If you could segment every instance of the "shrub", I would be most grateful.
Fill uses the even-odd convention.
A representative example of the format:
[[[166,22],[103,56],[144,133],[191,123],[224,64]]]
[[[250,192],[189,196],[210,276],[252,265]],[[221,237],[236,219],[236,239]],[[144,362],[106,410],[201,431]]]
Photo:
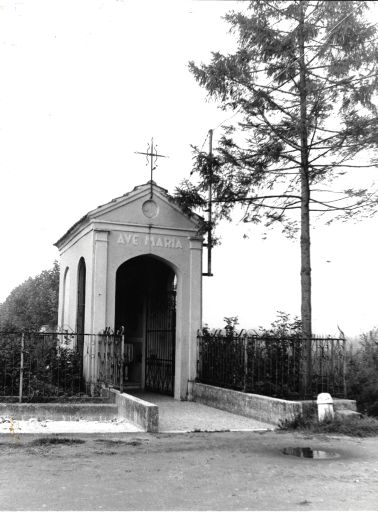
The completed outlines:
[[[28,401],[39,401],[45,396],[75,395],[83,390],[82,373],[82,362],[81,353],[72,347],[72,340],[68,337],[64,340],[60,340],[54,335],[45,335],[41,333],[25,333],[24,346],[23,396],[27,397]],[[0,393],[5,396],[10,395],[18,395],[19,391],[20,373],[21,340],[21,334],[11,333],[6,334],[0,333]]]
[[[301,431],[305,433],[322,434],[338,434],[356,437],[361,437],[378,436],[378,422],[376,419],[368,417],[346,417],[338,418],[337,415],[334,419],[319,423],[316,418],[304,418],[300,416],[296,416],[291,420],[282,421],[279,425],[279,429],[285,431]]]
[[[378,416],[378,328],[366,333],[362,334],[359,348],[353,352],[351,348],[347,355],[347,372],[346,377],[347,383],[348,397],[357,400],[358,408],[360,412],[373,416]]]

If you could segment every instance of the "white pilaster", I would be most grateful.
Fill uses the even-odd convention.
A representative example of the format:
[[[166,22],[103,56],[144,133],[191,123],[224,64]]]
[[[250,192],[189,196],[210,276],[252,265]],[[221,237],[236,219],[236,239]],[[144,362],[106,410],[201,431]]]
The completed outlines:
[[[190,247],[190,274],[189,283],[190,289],[188,335],[188,348],[187,346],[188,359],[187,380],[191,381],[196,378],[197,354],[197,333],[202,324],[202,237],[189,237]]]
[[[106,325],[106,305],[107,283],[108,253],[108,231],[98,230],[94,230],[93,251],[93,294],[92,298],[93,302],[92,313],[92,326],[91,333],[97,334],[105,329]],[[97,354],[98,350],[97,345],[97,338],[91,342],[91,372],[92,380],[97,378],[98,365]]]

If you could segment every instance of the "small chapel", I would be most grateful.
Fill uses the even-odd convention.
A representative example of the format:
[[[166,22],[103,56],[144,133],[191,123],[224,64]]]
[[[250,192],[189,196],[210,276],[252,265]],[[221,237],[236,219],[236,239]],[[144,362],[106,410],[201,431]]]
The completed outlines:
[[[170,393],[177,399],[186,399],[188,391],[188,383],[196,377],[196,343],[197,331],[201,327],[202,305],[202,262],[203,240],[198,234],[202,218],[192,212],[183,211],[174,199],[151,179],[147,184],[137,186],[131,191],[89,212],[79,220],[54,244],[60,252],[60,282],[58,323],[62,330],[84,334],[77,337],[83,364],[83,375],[86,381],[92,381],[96,378],[98,349],[87,346],[95,341],[88,334],[96,335],[108,327],[115,332],[120,329],[124,330],[125,343],[133,355],[128,370],[130,379],[144,390],[150,364],[165,366],[163,362],[170,358],[172,373],[172,388]]]

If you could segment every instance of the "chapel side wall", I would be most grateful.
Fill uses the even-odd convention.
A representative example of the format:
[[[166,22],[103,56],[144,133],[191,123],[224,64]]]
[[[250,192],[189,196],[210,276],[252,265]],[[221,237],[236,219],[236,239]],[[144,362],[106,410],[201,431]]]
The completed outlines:
[[[70,331],[76,332],[77,307],[78,291],[78,269],[80,258],[83,257],[86,265],[85,307],[85,333],[91,333],[93,302],[93,231],[89,230],[83,235],[75,239],[62,249],[61,254],[60,268],[64,271],[68,266],[70,274],[69,285],[65,290],[69,295],[68,301],[69,305],[69,309],[66,317],[67,321],[64,327]],[[84,340],[84,354],[83,369],[85,379],[89,378],[90,372],[90,355],[93,350],[90,337],[86,336]],[[59,315],[62,315],[64,302],[63,291],[63,281],[62,274],[60,278],[59,311]]]

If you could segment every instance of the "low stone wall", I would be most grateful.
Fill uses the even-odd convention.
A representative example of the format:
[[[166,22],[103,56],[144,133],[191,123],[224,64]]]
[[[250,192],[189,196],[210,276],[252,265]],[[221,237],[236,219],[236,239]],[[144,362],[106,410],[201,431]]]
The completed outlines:
[[[209,406],[217,408],[233,413],[249,417],[276,425],[282,420],[291,419],[297,415],[302,414],[302,406],[301,402],[290,401],[254,394],[246,393],[228,389],[221,388],[200,383],[193,383],[193,400]]]
[[[159,426],[159,415],[158,406],[145,401],[125,393],[121,393],[117,390],[110,388],[109,391],[109,399],[118,406],[118,416],[130,421],[147,432],[158,432]]]
[[[357,405],[356,400],[346,399],[334,399],[334,410],[337,411],[342,410],[346,410],[357,411]]]
[[[108,421],[118,417],[118,408],[112,404],[99,404],[79,403],[75,404],[59,403],[0,403],[0,417],[10,417],[16,420],[28,420],[35,417],[39,420],[74,421],[81,419],[96,421]]]
[[[316,401],[291,401],[254,394],[237,391],[194,382],[193,384],[192,393],[193,400],[209,406],[224,410],[233,413],[249,417],[276,425],[285,420],[291,420],[296,416],[301,415],[308,416],[317,416],[317,405]],[[356,401],[345,399],[334,399],[334,408],[335,412],[342,410],[356,411]]]

